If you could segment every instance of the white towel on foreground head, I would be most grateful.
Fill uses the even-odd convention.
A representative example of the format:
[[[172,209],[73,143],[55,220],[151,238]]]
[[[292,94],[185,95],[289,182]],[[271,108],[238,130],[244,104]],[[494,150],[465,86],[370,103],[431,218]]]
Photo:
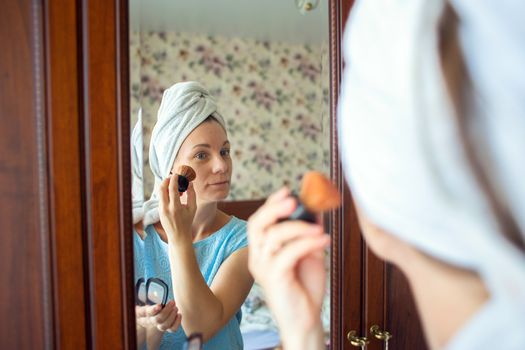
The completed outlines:
[[[142,109],[139,109],[138,114],[138,119],[131,133],[131,158],[132,180],[132,207],[133,225],[143,220],[144,212],[143,208],[144,202],[143,175],[143,148],[142,125]]]
[[[222,117],[217,111],[217,106],[215,101],[208,91],[198,82],[181,82],[173,85],[164,92],[158,114],[157,121],[152,132],[149,151],[149,164],[155,178],[155,184],[151,197],[144,205],[145,209],[144,226],[152,224],[159,221],[158,206],[158,189],[163,180],[168,177],[179,149],[188,135],[205,120],[212,115],[226,131],[225,123]]]
[[[341,150],[346,176],[358,205],[373,222],[425,252],[451,264],[475,270],[480,274],[491,293],[490,300],[449,344],[450,349],[525,349],[525,255],[505,239],[499,230],[484,197],[473,176],[457,134],[452,109],[443,80],[438,53],[438,26],[445,4],[443,0],[365,0],[355,3],[344,40],[345,70],[339,108]],[[521,17],[525,12],[525,3],[520,1],[457,1],[452,3],[460,18],[460,35],[461,45],[476,94],[472,101],[471,111],[490,151],[494,174],[502,185],[502,190],[523,233],[525,229],[525,74],[525,27]]]

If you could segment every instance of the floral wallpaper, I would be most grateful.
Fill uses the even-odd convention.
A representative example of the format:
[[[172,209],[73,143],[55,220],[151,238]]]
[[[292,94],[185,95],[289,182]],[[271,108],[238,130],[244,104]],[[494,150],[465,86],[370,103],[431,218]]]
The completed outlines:
[[[246,38],[231,38],[171,32],[134,33],[130,34],[131,48],[131,99],[132,124],[135,120],[140,105],[143,111],[144,153],[145,169],[144,173],[145,193],[147,198],[153,187],[153,177],[147,165],[149,140],[164,89],[179,81],[196,80],[204,84],[217,99],[220,112],[225,118],[232,147],[232,156],[234,166],[230,199],[237,200],[264,198],[284,184],[297,189],[304,171],[315,169],[329,174],[329,65],[327,43],[315,46],[260,41]]]

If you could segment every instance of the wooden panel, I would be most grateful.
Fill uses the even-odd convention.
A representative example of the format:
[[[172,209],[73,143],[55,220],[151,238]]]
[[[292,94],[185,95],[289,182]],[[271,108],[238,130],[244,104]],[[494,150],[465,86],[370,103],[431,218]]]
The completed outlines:
[[[82,4],[82,21],[84,88],[84,122],[85,142],[84,149],[86,177],[85,181],[86,187],[87,230],[89,261],[89,279],[92,346],[96,348],[122,349],[135,346],[132,266],[131,203],[129,136],[128,57],[127,22],[128,14],[126,1],[86,0]]]
[[[385,283],[387,306],[387,310],[385,322],[385,327],[393,336],[388,345],[392,349],[419,349],[423,350],[428,349],[424,336],[421,324],[413,297],[407,280],[400,270],[390,264],[386,264],[386,279]]]
[[[0,220],[2,227],[0,250],[0,317],[1,321],[0,334],[1,347],[5,349],[51,349],[54,345],[52,296],[48,242],[49,234],[47,219],[47,173],[46,169],[44,83],[42,52],[43,39],[40,2],[25,0],[8,0],[3,2],[0,14],[0,40],[2,47],[0,54],[0,150]]]
[[[339,189],[345,184],[341,180],[341,169],[337,139],[338,134],[333,131],[337,123],[336,113],[337,111],[337,102],[341,77],[341,26],[339,13],[341,5],[340,0],[329,0],[329,39],[330,61],[330,123],[331,137],[330,150],[331,160],[330,164],[331,178],[337,185]],[[331,337],[330,342],[330,348],[339,350],[344,342],[342,335],[344,331],[343,327],[344,307],[342,304],[344,290],[342,284],[343,280],[343,271],[344,259],[341,258],[342,248],[342,218],[345,216],[343,208],[333,211],[329,217],[329,224],[332,228],[331,249],[330,290],[331,319],[330,324]]]
[[[345,205],[343,213],[344,220],[341,254],[343,270],[341,286],[342,290],[341,305],[343,318],[341,340],[341,349],[356,349],[347,341],[347,335],[350,330],[356,330],[358,335],[364,335],[364,320],[365,290],[364,286],[365,284],[364,263],[365,259],[364,252],[364,243],[361,234],[351,196],[345,183],[344,191],[345,195],[344,198]]]
[[[225,202],[220,202],[218,205],[219,209],[230,215],[233,215],[241,219],[246,220],[261,206],[265,203],[265,199],[260,200],[237,201]]]
[[[49,157],[48,163],[49,171],[50,199],[52,239],[52,254],[54,265],[54,296],[56,321],[55,325],[56,347],[68,349],[82,349],[87,347],[86,330],[86,299],[84,293],[84,267],[83,236],[84,228],[83,217],[80,148],[79,90],[80,78],[78,59],[79,49],[77,39],[77,3],[65,0],[47,1],[45,10],[46,56],[48,135]]]
[[[334,0],[329,2],[330,24],[330,52],[331,90],[330,94],[331,100],[331,168],[332,178],[343,195],[343,203],[341,208],[333,213],[331,217],[332,233],[332,242],[331,251],[332,255],[331,278],[331,341],[333,349],[349,349],[353,348],[346,339],[347,333],[351,330],[357,330],[359,334],[363,328],[363,315],[364,295],[362,287],[363,275],[363,244],[350,192],[345,181],[339,154],[337,119],[337,106],[340,88],[343,63],[341,46],[342,42],[342,36],[347,18],[353,4],[353,0]]]
[[[366,249],[365,256],[365,268],[363,285],[365,297],[364,300],[364,328],[360,334],[367,336],[370,341],[367,349],[374,350],[383,349],[384,342],[376,339],[371,335],[369,330],[372,325],[378,325],[381,329],[385,329],[386,325],[386,317],[391,314],[386,298],[386,279],[385,263],[379,259],[368,249]]]

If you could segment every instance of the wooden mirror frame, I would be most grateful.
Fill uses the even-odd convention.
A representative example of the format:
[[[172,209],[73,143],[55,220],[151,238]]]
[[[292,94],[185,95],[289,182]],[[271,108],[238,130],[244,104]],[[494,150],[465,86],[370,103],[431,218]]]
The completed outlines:
[[[7,70],[0,83],[3,93],[0,100],[14,115],[0,131],[1,139],[14,140],[19,147],[9,148],[10,154],[2,154],[4,162],[0,170],[0,205],[11,208],[2,213],[4,244],[0,244],[1,284],[9,286],[9,291],[2,290],[0,295],[7,306],[0,309],[0,317],[10,320],[10,326],[0,330],[4,346],[11,348],[95,348],[136,349],[133,280],[133,253],[132,236],[129,131],[129,12],[127,0],[7,0],[0,24],[5,49],[0,55],[0,60]],[[338,155],[336,106],[341,76],[341,36],[353,0],[329,0],[331,152],[331,173],[344,196],[342,208],[332,214],[331,339],[333,350],[346,347],[345,329],[364,327],[362,308],[363,246],[349,192],[345,184]],[[18,305],[27,305],[29,311],[21,312]],[[9,190],[17,189],[15,198]]]

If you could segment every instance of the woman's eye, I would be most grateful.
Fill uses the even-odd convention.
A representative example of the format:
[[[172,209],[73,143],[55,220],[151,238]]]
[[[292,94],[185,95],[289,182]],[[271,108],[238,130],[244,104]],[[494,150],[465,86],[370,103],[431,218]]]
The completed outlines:
[[[229,156],[230,154],[230,149],[224,149],[222,150],[221,151],[221,155],[224,156]]]
[[[206,153],[202,152],[200,152],[196,154],[195,157],[196,159],[201,160],[205,159],[206,157]]]

